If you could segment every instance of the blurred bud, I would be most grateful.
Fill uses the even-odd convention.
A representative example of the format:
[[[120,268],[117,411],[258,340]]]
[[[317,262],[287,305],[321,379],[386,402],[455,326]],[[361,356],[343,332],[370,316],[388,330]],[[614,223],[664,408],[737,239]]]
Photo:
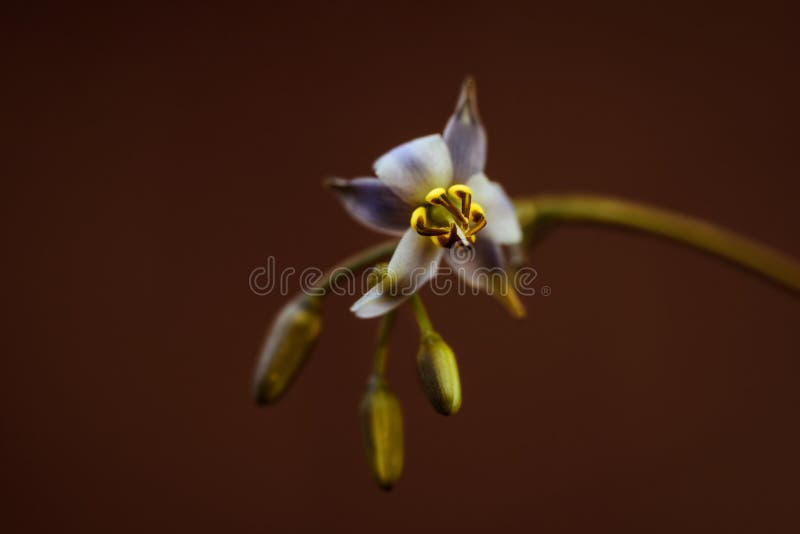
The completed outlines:
[[[360,406],[361,425],[365,443],[368,461],[374,477],[381,488],[388,490],[392,488],[402,474],[404,445],[402,413],[399,401],[389,388],[385,380],[374,375],[370,380]]]
[[[369,272],[366,280],[368,289],[370,289],[382,281],[387,276],[388,272],[388,262],[382,262],[375,265]]]
[[[457,413],[461,407],[462,397],[460,379],[456,359],[452,350],[444,341],[438,333],[432,332],[423,335],[417,357],[417,363],[418,373],[427,396],[436,411],[444,415],[451,415]]]
[[[477,90],[475,80],[471,76],[466,78],[462,84],[454,115],[456,117],[466,124],[480,124],[480,118],[478,110],[477,97]]]
[[[321,329],[321,298],[317,296],[299,295],[287,304],[273,321],[269,334],[264,343],[259,359],[254,378],[254,392],[256,401],[260,404],[271,404],[279,399],[294,379],[314,348]]]
[[[526,309],[515,290],[512,288],[505,292],[498,290],[494,292],[494,296],[504,305],[511,316],[516,319],[523,319],[526,315]]]

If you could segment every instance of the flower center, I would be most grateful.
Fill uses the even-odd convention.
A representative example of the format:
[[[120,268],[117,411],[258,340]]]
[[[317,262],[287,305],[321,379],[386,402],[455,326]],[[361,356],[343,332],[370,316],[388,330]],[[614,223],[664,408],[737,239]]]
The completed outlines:
[[[412,214],[410,224],[420,235],[429,236],[437,246],[449,248],[458,242],[465,246],[475,243],[477,234],[487,223],[483,209],[480,205],[472,201],[472,192],[470,188],[462,184],[452,185],[447,191],[443,188],[435,188],[426,195],[426,205],[416,208]]]

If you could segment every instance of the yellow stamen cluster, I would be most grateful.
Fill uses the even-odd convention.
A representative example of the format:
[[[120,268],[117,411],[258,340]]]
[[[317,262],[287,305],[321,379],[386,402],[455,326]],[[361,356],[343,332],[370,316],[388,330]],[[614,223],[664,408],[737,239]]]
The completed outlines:
[[[470,188],[462,184],[456,184],[446,190],[440,187],[430,191],[425,198],[427,205],[416,208],[412,214],[410,224],[420,235],[427,236],[438,246],[449,248],[458,242],[466,246],[476,242],[476,234],[487,224],[484,212],[480,205],[472,201],[472,192]],[[443,224],[435,224],[432,219],[442,219],[442,213],[446,214],[447,221]],[[439,217],[433,217],[433,210],[438,210]],[[460,208],[456,205],[460,200]]]

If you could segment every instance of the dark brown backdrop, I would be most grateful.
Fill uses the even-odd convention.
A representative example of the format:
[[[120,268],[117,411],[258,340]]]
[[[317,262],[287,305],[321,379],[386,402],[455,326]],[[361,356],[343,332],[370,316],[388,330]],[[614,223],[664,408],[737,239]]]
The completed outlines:
[[[248,290],[248,274],[274,254],[280,267],[324,266],[379,239],[350,220],[319,186],[323,176],[368,174],[373,158],[402,141],[442,129],[464,74],[475,74],[490,139],[489,173],[515,195],[558,190],[587,190],[621,195],[701,215],[798,255],[798,46],[796,19],[789,10],[754,2],[739,8],[664,5],[528,7],[448,3],[345,4],[269,3],[257,8],[3,8],[3,207],[2,502],[3,531],[138,532],[282,532],[296,529],[389,532],[489,529],[512,532],[798,532],[800,319],[797,299],[718,262],[668,243],[600,229],[563,229],[533,253],[533,264],[553,295],[528,297],[529,319],[514,323],[490,298],[428,298],[435,323],[459,354],[465,398],[462,414],[448,420],[432,413],[419,389],[414,367],[417,334],[407,313],[398,324],[389,376],[405,406],[408,467],[396,491],[384,495],[371,482],[362,454],[356,408],[370,364],[375,325],[349,316],[349,298],[328,301],[322,342],[301,378],[279,406],[258,410],[250,400],[251,370],[264,327],[285,299],[255,296]]]

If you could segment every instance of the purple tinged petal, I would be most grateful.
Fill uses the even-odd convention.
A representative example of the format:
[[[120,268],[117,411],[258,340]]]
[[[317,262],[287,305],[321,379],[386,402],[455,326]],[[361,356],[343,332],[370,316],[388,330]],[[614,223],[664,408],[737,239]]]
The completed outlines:
[[[461,280],[471,287],[479,289],[500,300],[512,316],[520,318],[525,316],[525,309],[518,296],[512,279],[507,272],[504,252],[499,244],[484,236],[479,236],[475,244],[469,248],[460,248],[454,247],[445,254],[445,259]]]
[[[447,124],[444,131],[444,138],[450,151],[453,164],[453,175],[456,182],[463,182],[476,173],[483,172],[485,166],[487,154],[487,136],[478,112],[476,86],[473,78],[467,78],[463,83],[460,95],[454,112]]]
[[[475,244],[470,247],[463,247],[455,246],[447,250],[443,257],[460,278],[464,280],[468,285],[485,291],[494,278],[506,280],[506,264],[501,246],[485,236],[479,234]]]
[[[388,234],[400,236],[409,228],[412,209],[396,195],[383,183],[379,179],[366,177],[349,180],[338,178],[332,178],[326,181],[325,185],[335,194],[347,212],[359,222],[377,231]]]

